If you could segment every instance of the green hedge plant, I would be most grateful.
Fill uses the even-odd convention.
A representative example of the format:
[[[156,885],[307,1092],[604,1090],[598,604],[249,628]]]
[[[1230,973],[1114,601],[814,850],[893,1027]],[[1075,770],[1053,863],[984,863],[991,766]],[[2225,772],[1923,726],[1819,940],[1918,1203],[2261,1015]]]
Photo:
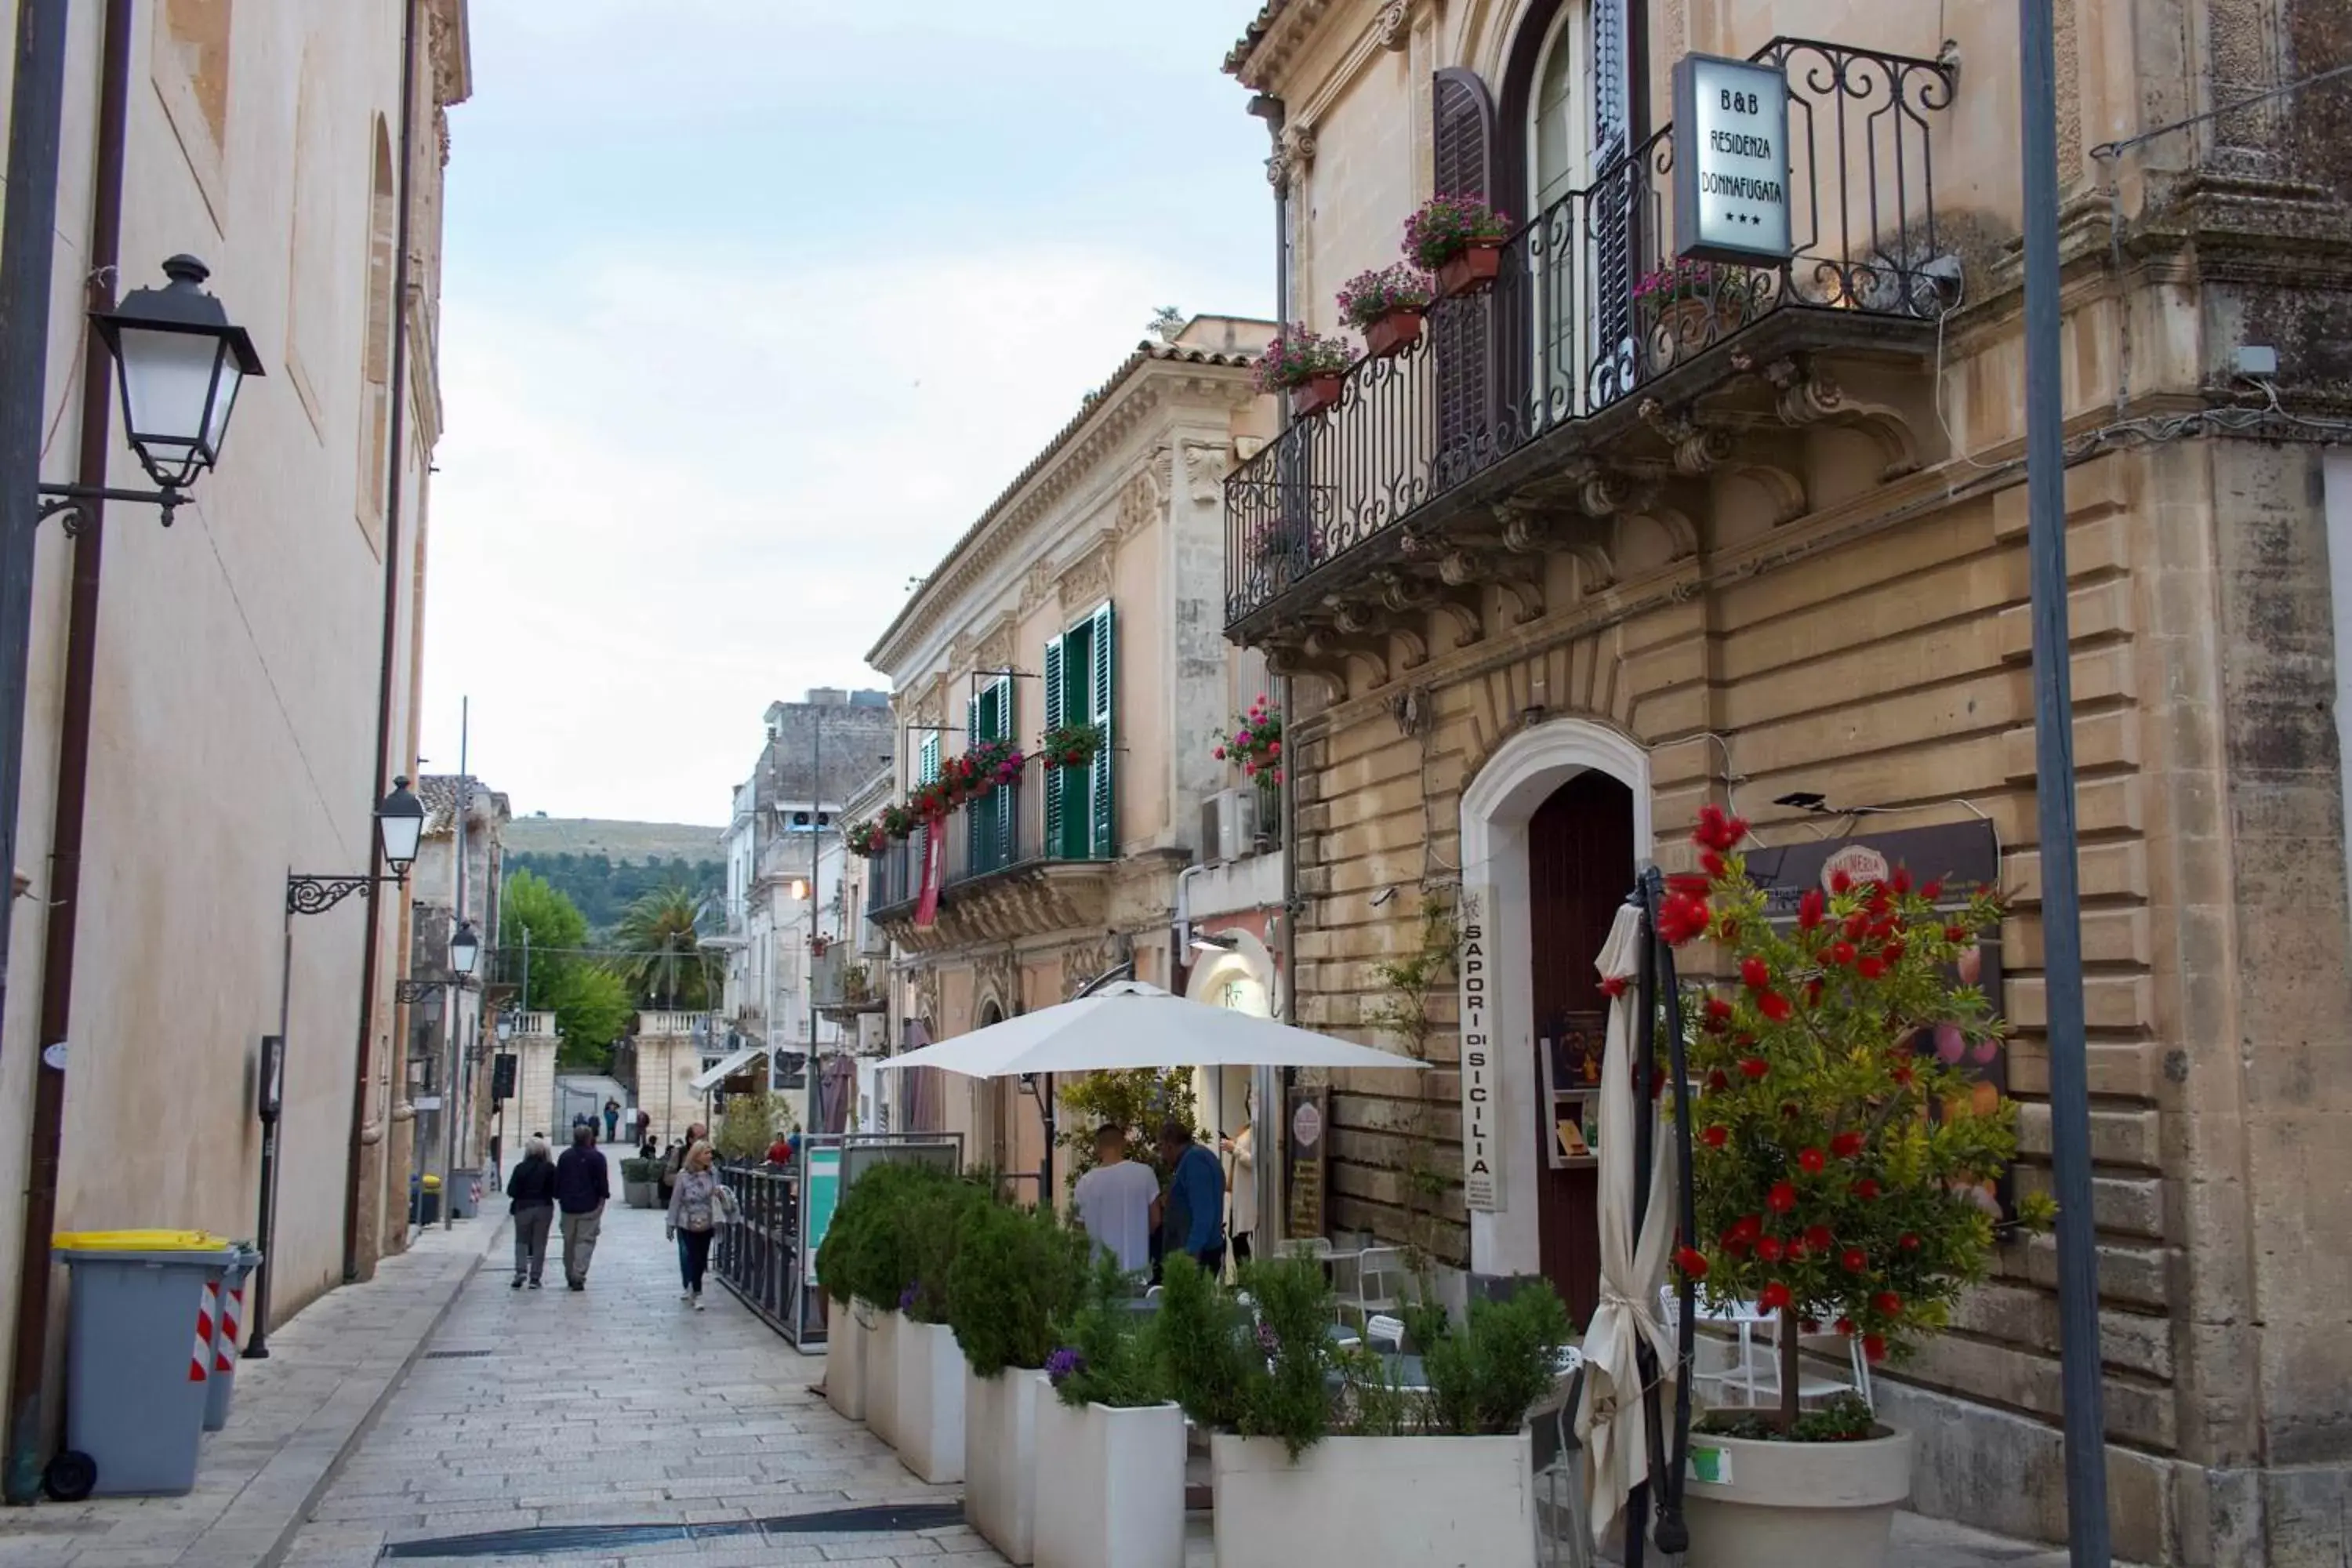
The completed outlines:
[[[1152,1317],[1134,1310],[1129,1279],[1107,1254],[1097,1260],[1076,1310],[1055,1323],[1056,1346],[1048,1353],[1044,1366],[1062,1404],[1081,1409],[1090,1403],[1116,1408],[1135,1408],[1166,1404],[1171,1399],[1160,1344],[1160,1325]]]
[[[1038,1369],[1060,1342],[1055,1324],[1080,1308],[1087,1287],[1089,1243],[1084,1232],[1062,1224],[1050,1211],[990,1204],[972,1214],[946,1274],[947,1320],[973,1373],[992,1379],[1009,1367]]]

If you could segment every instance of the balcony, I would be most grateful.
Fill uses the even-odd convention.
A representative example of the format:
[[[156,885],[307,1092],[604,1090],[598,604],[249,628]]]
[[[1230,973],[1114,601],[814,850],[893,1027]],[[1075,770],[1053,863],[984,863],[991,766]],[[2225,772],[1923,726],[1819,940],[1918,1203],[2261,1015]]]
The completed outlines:
[[[1695,552],[1710,475],[1737,472],[1763,485],[1778,522],[1812,509],[1801,436],[1812,425],[1851,426],[1876,447],[1883,479],[1920,466],[1910,431],[1934,419],[1927,376],[1940,316],[1957,302],[1958,261],[1937,228],[1929,130],[1957,88],[1952,65],[1783,37],[1752,58],[1781,67],[1788,79],[1791,261],[1774,267],[1698,265],[1669,290],[1644,281],[1675,278],[1672,127],[1660,130],[1585,189],[1569,192],[1511,238],[1492,289],[1439,302],[1420,341],[1396,356],[1356,363],[1328,413],[1297,421],[1227,480],[1227,632],[1237,641],[1275,650],[1288,668],[1365,652],[1385,665],[1390,637],[1401,637],[1407,665],[1429,656],[1409,617],[1425,610],[1453,610],[1465,643],[1484,635],[1484,588],[1497,587],[1520,623],[1542,615],[1543,553],[1577,555],[1588,589]],[[1620,519],[1650,520],[1641,549],[1621,550]]]
[[[1033,772],[1020,783],[1000,788],[988,800],[964,807],[939,826],[946,837],[938,919],[928,931],[914,924],[927,841],[921,829],[873,862],[868,920],[908,951],[922,952],[1070,929],[1100,930],[1108,911],[1111,860],[1055,852],[1045,834],[1045,794],[1054,782]]]

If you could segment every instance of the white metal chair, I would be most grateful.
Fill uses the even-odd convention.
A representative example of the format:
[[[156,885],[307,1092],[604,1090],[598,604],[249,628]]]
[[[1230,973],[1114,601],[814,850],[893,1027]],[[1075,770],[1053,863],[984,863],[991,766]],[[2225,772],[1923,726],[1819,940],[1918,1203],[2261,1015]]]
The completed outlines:
[[[1780,1317],[1744,1301],[1712,1310],[1696,1302],[1696,1321],[1733,1333],[1737,1359],[1727,1367],[1693,1370],[1693,1381],[1723,1384],[1727,1394],[1736,1386],[1748,1405],[1778,1402],[1780,1396]],[[1858,1340],[1847,1337],[1844,1343],[1852,1380],[1801,1371],[1798,1394],[1801,1402],[1822,1401],[1851,1391],[1872,1404],[1866,1361]],[[1661,1320],[1672,1334],[1679,1331],[1679,1300],[1672,1286],[1661,1288]]]
[[[1286,1238],[1275,1244],[1273,1257],[1286,1258],[1327,1259],[1331,1256],[1332,1248],[1328,1238],[1321,1237]]]
[[[1409,1279],[1402,1248],[1372,1247],[1357,1255],[1353,1273],[1353,1294],[1341,1297],[1337,1304],[1342,1312],[1351,1311],[1367,1320],[1376,1314],[1392,1314],[1406,1302]]]
[[[1536,1510],[1538,1559],[1546,1568],[1592,1568],[1592,1548],[1581,1465],[1581,1449],[1575,1434],[1575,1422],[1585,1363],[1579,1348],[1565,1346],[1555,1362],[1560,1401],[1553,1416],[1556,1449],[1549,1462],[1538,1475],[1543,1489]]]
[[[1405,1323],[1396,1316],[1374,1315],[1369,1318],[1363,1330],[1363,1341],[1370,1346],[1385,1345],[1392,1352],[1402,1353],[1406,1335]]]

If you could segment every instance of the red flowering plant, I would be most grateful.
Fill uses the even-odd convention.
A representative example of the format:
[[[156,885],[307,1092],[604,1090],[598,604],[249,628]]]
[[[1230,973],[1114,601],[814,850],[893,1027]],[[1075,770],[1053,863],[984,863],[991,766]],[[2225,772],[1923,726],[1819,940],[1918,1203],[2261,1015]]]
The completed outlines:
[[[1318,376],[1346,373],[1354,359],[1345,338],[1318,333],[1298,323],[1281,329],[1259,356],[1254,373],[1256,388],[1268,394],[1302,386]]]
[[[1434,300],[1434,285],[1426,273],[1401,262],[1383,269],[1366,270],[1348,281],[1338,293],[1337,307],[1342,320],[1360,330],[1369,328],[1384,317],[1399,311],[1425,311]]]
[[[1283,759],[1283,721],[1280,713],[1262,693],[1255,700],[1246,715],[1236,721],[1231,735],[1213,749],[1215,759],[1238,763],[1246,775],[1258,781],[1261,786],[1284,784],[1286,773]]]
[[[1048,767],[1079,767],[1087,765],[1103,748],[1105,737],[1102,726],[1091,723],[1066,723],[1047,730],[1041,738],[1039,751]]]
[[[1996,1049],[2003,1029],[1979,988],[1956,980],[1979,937],[2002,916],[1998,895],[1980,891],[1957,910],[1938,910],[1945,890],[1898,868],[1884,880],[1855,881],[1843,872],[1802,895],[1791,921],[1775,924],[1740,853],[1748,825],[1708,805],[1695,833],[1702,871],[1673,878],[1658,920],[1662,935],[1676,945],[1708,937],[1733,961],[1732,984],[1695,990],[1689,1051],[1694,1200],[1689,1238],[1674,1260],[1715,1307],[1741,1302],[1780,1314],[1781,1432],[1796,1431],[1798,1330],[1828,1327],[1858,1339],[1869,1361],[1906,1353],[1944,1325],[1960,1291],[1987,1275],[2000,1213],[1990,1190],[2016,1152],[2015,1106],[1977,1085],[1956,1065],[1966,1045]],[[2046,1229],[2055,1212],[2046,1196],[2020,1201],[2016,1228]]]
[[[983,799],[998,787],[1016,782],[1027,758],[1012,740],[985,741],[969,748],[959,761],[967,784],[967,799]]]
[[[1402,249],[1407,258],[1424,270],[1434,270],[1471,247],[1500,247],[1508,237],[1512,226],[1510,217],[1477,197],[1437,195],[1426,202],[1406,220]]]
[[[851,851],[866,858],[878,858],[887,852],[892,838],[883,821],[878,818],[874,820],[861,820],[846,825],[843,830],[845,840]]]

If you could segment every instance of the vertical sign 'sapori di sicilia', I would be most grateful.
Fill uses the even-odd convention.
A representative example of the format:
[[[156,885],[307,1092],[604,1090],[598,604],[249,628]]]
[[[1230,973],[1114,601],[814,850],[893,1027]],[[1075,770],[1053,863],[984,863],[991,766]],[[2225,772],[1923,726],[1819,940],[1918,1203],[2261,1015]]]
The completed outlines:
[[[1487,910],[1493,906],[1485,887],[1464,885],[1457,909],[1460,944],[1458,963],[1461,1081],[1465,1204],[1472,1211],[1497,1212],[1501,1205],[1493,1094],[1496,1079],[1490,1019]]]

